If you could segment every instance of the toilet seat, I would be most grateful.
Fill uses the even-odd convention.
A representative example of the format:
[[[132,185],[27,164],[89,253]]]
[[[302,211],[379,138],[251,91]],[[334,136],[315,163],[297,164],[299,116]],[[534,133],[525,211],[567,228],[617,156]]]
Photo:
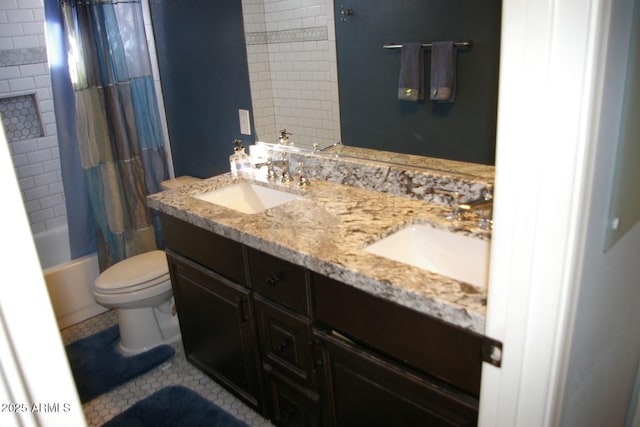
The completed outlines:
[[[95,282],[95,290],[100,293],[107,294],[113,294],[134,292],[162,284],[168,283],[169,279],[168,264],[166,258],[165,252],[161,250],[155,250],[128,258],[113,265],[101,273]]]

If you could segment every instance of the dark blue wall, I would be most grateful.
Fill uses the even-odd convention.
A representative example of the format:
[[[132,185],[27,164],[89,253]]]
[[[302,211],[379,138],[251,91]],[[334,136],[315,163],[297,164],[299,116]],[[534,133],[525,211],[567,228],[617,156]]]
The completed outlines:
[[[501,0],[352,0],[348,2],[336,1],[336,29],[342,140],[344,144],[494,165],[496,129]],[[435,103],[428,100],[417,103],[397,101],[397,93],[400,59],[400,50],[382,49],[383,45],[392,42],[427,42],[449,40],[463,41],[471,39],[476,43],[471,49],[460,51],[457,56],[457,96],[454,104]],[[341,3],[355,11],[344,23],[340,21]],[[425,88],[429,85],[430,51],[425,49]]]
[[[191,0],[187,2],[168,0],[151,0],[150,5],[153,23],[174,168],[176,175],[190,175],[202,178],[208,177],[229,171],[229,156],[233,151],[233,140],[240,137],[238,109],[251,109],[251,98],[241,6],[241,0]],[[253,143],[253,137],[241,136],[246,146]]]

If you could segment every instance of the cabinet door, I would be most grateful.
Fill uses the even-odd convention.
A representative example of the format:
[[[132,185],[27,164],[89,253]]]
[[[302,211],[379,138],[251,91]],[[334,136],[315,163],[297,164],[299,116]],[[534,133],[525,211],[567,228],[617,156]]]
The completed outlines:
[[[480,390],[482,363],[482,336],[403,306],[332,279],[314,273],[313,278],[313,298],[315,306],[315,319],[350,337],[357,337],[358,341],[367,345],[426,374],[431,375],[478,398]]]
[[[473,397],[452,389],[443,383],[407,370],[400,365],[364,350],[353,342],[332,335],[327,332],[314,331],[316,350],[316,363],[323,371],[323,379],[321,383],[321,398],[324,416],[329,420],[331,425],[348,426],[386,427],[391,426],[472,426],[477,424],[477,400]]]
[[[260,394],[261,387],[258,368],[259,364],[250,291],[202,267],[168,251],[168,258],[172,283],[186,357],[192,363],[229,389],[254,408],[260,409],[262,400]]]
[[[271,421],[276,425],[282,427],[320,427],[322,419],[320,413],[320,399],[316,392],[291,381],[266,364],[265,367],[265,379],[267,387],[269,414]]]

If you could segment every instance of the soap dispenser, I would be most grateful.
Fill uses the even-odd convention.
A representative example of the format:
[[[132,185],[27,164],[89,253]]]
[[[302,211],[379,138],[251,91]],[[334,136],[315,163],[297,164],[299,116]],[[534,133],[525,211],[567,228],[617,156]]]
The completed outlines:
[[[230,163],[230,169],[233,177],[236,177],[240,174],[248,172],[251,170],[251,165],[250,156],[245,152],[244,147],[240,139],[234,139],[234,153],[229,157]]]

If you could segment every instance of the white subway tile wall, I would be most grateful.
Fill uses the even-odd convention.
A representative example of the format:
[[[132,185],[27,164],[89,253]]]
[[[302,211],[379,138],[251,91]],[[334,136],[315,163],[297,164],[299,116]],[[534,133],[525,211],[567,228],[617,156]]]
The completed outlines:
[[[35,100],[35,107],[41,127],[41,136],[32,135],[28,138],[18,138],[5,127],[13,160],[33,234],[67,224],[66,208],[60,168],[58,143],[50,76],[48,66],[44,22],[44,8],[42,0],[0,0],[0,97],[4,106],[14,105],[26,96]],[[144,0],[142,6],[156,90],[159,100],[163,130],[167,144],[167,153],[170,157],[169,141],[161,93],[148,1]]]
[[[295,144],[311,146],[315,143],[331,144],[340,138],[333,2],[329,0],[243,0],[243,7],[253,104],[256,139],[274,142],[280,129],[288,129]],[[41,0],[2,0],[0,4],[0,97],[5,98],[29,95],[35,96],[44,136],[14,141],[9,143],[32,229],[36,233],[66,224],[66,209],[60,171],[57,134],[49,72],[46,57],[46,45],[44,29],[44,9]],[[164,112],[148,4],[145,0],[143,6],[146,30],[167,146],[169,141]]]
[[[242,0],[256,136],[256,139],[267,142],[276,142],[279,130],[284,129],[292,133],[290,138],[294,143],[310,147],[315,143],[322,145],[332,144],[340,139],[339,111],[333,1],[329,0]]]
[[[3,114],[14,126],[4,125],[14,165],[33,232],[37,233],[66,224],[66,209],[61,177],[57,135],[49,71],[47,62],[44,23],[44,9],[41,0],[1,0],[0,5],[0,94],[2,109],[11,109]]]

